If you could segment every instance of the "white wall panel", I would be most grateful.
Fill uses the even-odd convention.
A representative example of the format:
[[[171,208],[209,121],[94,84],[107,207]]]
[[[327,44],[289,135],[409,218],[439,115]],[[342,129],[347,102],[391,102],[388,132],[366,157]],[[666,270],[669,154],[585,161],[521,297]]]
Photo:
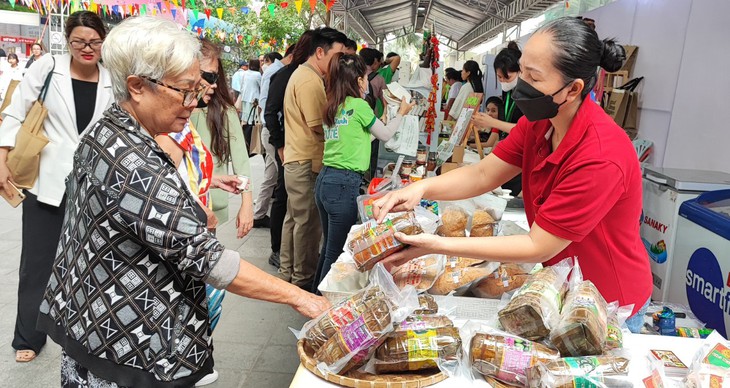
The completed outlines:
[[[730,74],[727,70],[730,63],[730,47],[727,40],[730,35],[730,24],[726,21],[730,13],[730,2],[725,0],[694,0],[692,6],[687,31],[679,78],[664,163],[665,167],[677,167],[715,170],[730,172],[730,99],[728,95],[730,88]]]

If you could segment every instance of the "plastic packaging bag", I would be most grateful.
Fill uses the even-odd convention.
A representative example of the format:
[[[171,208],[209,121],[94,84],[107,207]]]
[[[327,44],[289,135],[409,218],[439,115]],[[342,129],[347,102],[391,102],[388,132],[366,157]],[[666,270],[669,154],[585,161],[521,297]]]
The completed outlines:
[[[530,275],[531,268],[527,266],[509,263],[510,264],[503,264],[495,271],[487,277],[476,283],[469,289],[475,297],[490,299],[501,299],[505,294],[521,287],[526,282]]]
[[[447,206],[441,207],[441,227],[440,225],[435,233],[443,237],[466,237],[466,232],[469,220],[469,215],[465,210],[458,206],[455,206]]]
[[[412,260],[401,266],[394,269],[392,273],[395,282],[398,287],[402,288],[408,285],[412,285],[420,292],[425,291],[432,287],[436,280],[444,271],[445,267],[446,257],[442,255],[427,255]]]
[[[440,308],[432,296],[427,294],[421,294],[417,296],[419,305],[413,314],[417,315],[421,314],[422,315],[426,315],[437,314]]]
[[[501,220],[507,205],[507,200],[494,195],[491,193],[486,193],[479,196],[457,201],[440,201],[440,208],[451,206],[459,206],[469,214],[473,214],[476,210],[483,209],[491,212],[495,221]]]
[[[411,211],[393,219],[377,224],[373,221],[368,222],[355,232],[350,241],[346,244],[346,248],[353,256],[359,270],[363,271],[371,269],[375,264],[390,255],[403,249],[406,246],[395,238],[395,233],[400,232],[410,235],[419,234],[423,232],[415,217],[415,213]]]
[[[557,359],[561,356],[557,351],[540,344],[490,328],[484,325],[469,322],[464,327],[462,331],[463,338],[469,343],[467,354],[471,370],[483,376],[492,377],[502,382],[513,385],[526,386],[527,382],[526,370],[540,362]]]
[[[453,268],[447,267],[443,274],[437,279],[428,292],[434,295],[446,295],[454,291],[458,291],[457,294],[462,294],[470,288],[473,283],[478,282],[493,273],[499,267],[499,263],[492,262],[483,265],[460,268]]]
[[[514,295],[504,309],[500,310],[498,314],[500,322],[507,332],[531,340],[540,340],[548,336],[559,322],[563,299],[566,288],[566,281],[571,268],[570,260],[566,259],[555,265],[544,268],[530,277],[525,283]]]
[[[401,291],[393,282],[392,278],[382,265],[376,265],[371,274],[371,281],[366,289],[334,306],[317,318],[306,323],[296,337],[305,339],[307,344],[314,350],[314,359],[318,361],[318,368],[324,373],[343,373],[363,362],[368,355],[380,344],[387,334],[393,331],[395,323],[401,322],[419,306],[416,292],[413,287],[408,287]]]
[[[356,200],[358,206],[358,210],[361,222],[366,222],[366,221],[374,218],[373,209],[373,202],[382,197],[389,192],[387,191],[383,191],[372,195],[367,194],[358,196]]]
[[[480,259],[475,259],[462,257],[458,257],[450,256],[452,257],[447,257],[446,262],[446,270],[453,270],[459,268],[463,268],[475,266],[482,264],[486,262],[486,260]]]
[[[624,325],[626,320],[630,317],[634,307],[634,304],[619,307],[618,301],[613,302],[608,304],[607,309],[608,315],[606,345],[604,350],[607,351],[623,348]]]
[[[541,363],[527,370],[527,374],[530,387],[539,388],[566,388],[585,387],[608,388],[631,388],[635,385],[628,379],[629,367],[629,359],[613,356],[591,356],[587,357],[564,358]]]
[[[470,237],[491,237],[497,235],[497,231],[499,223],[495,218],[493,209],[479,209],[474,211],[472,218],[470,232]]]
[[[371,364],[376,374],[399,372],[417,371],[437,368],[445,363],[456,364],[460,358],[462,344],[458,329],[452,325],[420,329],[399,329],[388,335],[383,344],[379,346],[374,355]]]
[[[690,371],[687,377],[687,387],[702,388],[708,387],[717,388],[730,388],[730,356],[730,341],[725,340],[720,334],[714,332],[706,338],[704,343],[696,355],[690,367]]]
[[[574,357],[598,355],[602,355],[607,335],[607,322],[608,318],[606,301],[592,282],[583,279],[582,272],[577,258],[574,258],[572,273],[569,287],[561,313],[560,321],[550,334],[550,341],[561,353],[565,357]]]
[[[422,314],[414,314],[409,316],[402,322],[397,325],[395,331],[420,330],[427,330],[448,327],[454,327],[453,321],[447,316],[434,314],[430,315]]]

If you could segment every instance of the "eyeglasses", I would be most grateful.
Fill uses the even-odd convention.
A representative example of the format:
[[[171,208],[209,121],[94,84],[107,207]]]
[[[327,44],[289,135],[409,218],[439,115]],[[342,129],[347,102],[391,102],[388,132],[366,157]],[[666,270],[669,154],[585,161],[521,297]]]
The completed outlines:
[[[210,85],[216,84],[217,81],[219,77],[219,73],[213,72],[201,71],[201,78],[204,80]]]
[[[83,50],[84,49],[88,46],[95,50],[99,49],[102,46],[103,42],[102,40],[97,40],[89,42],[81,41],[73,40],[75,41],[70,41],[69,43],[73,49],[79,50]]]
[[[166,84],[158,80],[145,76],[139,76],[148,81],[167,88],[175,91],[183,95],[183,106],[188,106],[197,101],[205,95],[209,87],[210,86],[204,86],[195,90],[186,90],[177,88]]]

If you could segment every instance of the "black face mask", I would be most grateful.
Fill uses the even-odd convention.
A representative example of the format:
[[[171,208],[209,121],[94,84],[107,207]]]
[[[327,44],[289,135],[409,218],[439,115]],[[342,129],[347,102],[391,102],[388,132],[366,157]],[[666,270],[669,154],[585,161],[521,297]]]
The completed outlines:
[[[530,122],[554,118],[558,113],[559,107],[564,104],[567,100],[559,104],[553,102],[553,97],[574,81],[567,82],[564,86],[554,93],[550,95],[546,95],[535,88],[531,85],[520,78],[519,77],[517,83],[512,92],[512,98],[517,106],[527,118]]]

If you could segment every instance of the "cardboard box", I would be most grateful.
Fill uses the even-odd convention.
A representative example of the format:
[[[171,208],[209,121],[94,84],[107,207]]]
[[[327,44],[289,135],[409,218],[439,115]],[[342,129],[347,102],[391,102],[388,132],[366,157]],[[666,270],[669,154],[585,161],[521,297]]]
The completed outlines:
[[[464,159],[465,146],[461,145],[455,145],[454,148],[453,153],[450,159],[451,162],[456,164],[463,163]]]
[[[461,166],[462,164],[459,163],[447,162],[441,166],[441,170],[440,174],[444,174]]]
[[[622,68],[618,71],[624,71],[628,72],[628,77],[630,78],[633,76],[633,72],[634,66],[636,62],[638,54],[638,46],[628,45],[623,45],[626,53],[626,60]],[[629,79],[627,79],[623,82],[627,82]]]

